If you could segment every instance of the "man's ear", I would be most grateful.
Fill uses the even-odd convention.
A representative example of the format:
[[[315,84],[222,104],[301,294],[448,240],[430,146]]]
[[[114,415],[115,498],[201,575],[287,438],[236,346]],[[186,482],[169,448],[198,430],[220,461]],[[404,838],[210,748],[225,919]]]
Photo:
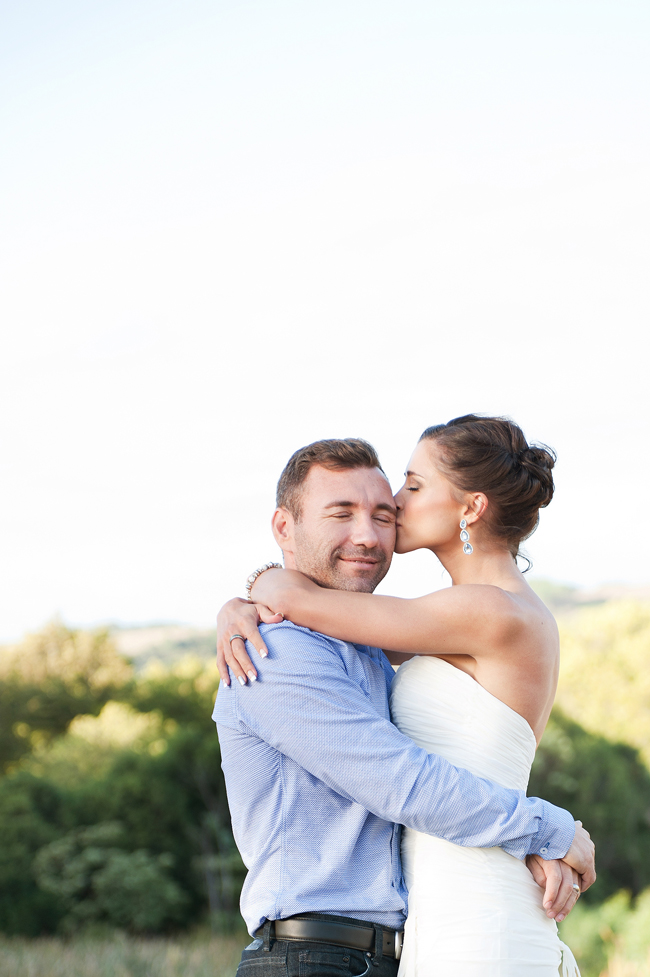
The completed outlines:
[[[293,516],[285,507],[276,509],[272,518],[272,529],[274,537],[279,547],[285,554],[293,552],[294,531],[295,521]]]

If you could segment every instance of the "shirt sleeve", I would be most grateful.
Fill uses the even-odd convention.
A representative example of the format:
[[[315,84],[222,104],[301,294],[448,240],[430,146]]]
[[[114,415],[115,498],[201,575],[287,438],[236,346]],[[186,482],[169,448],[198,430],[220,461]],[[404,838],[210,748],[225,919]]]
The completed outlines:
[[[518,859],[534,852],[546,859],[563,857],[571,845],[576,827],[570,813],[538,798],[527,798],[523,792],[500,787],[417,747],[388,720],[379,715],[362,688],[349,677],[335,642],[317,633],[285,627],[265,628],[265,640],[270,653],[259,670],[260,680],[243,689],[235,683],[228,693],[236,696],[234,713],[238,723],[341,795],[383,818],[464,846],[481,847],[499,846]]]

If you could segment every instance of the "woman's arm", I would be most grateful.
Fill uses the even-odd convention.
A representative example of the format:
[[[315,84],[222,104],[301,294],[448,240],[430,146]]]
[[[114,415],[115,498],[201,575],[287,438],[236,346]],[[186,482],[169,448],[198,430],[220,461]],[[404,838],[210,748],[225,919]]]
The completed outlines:
[[[493,648],[502,651],[518,637],[525,622],[516,599],[500,588],[486,585],[465,585],[448,588],[416,599],[406,599],[353,592],[323,589],[295,570],[270,570],[260,575],[253,587],[252,596],[294,623],[343,640],[391,649],[400,653],[443,655],[458,654],[486,656]]]

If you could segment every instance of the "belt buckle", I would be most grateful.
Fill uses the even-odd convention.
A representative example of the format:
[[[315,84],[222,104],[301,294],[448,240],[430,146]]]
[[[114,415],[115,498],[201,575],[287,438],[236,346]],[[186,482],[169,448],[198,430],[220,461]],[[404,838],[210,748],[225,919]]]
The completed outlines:
[[[403,944],[403,931],[395,931],[394,936],[394,940],[395,960],[399,960],[401,956],[402,952]]]

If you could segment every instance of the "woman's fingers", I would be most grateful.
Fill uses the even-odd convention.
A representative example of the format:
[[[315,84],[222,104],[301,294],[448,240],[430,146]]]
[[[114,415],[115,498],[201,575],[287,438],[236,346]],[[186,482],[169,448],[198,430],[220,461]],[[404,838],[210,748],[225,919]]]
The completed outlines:
[[[217,641],[217,658],[216,662],[219,673],[220,679],[226,686],[230,686],[230,678],[226,661],[225,650],[222,639],[218,636]]]
[[[257,605],[239,599],[235,599],[228,602],[219,613],[217,621],[218,626],[217,643],[217,665],[221,680],[225,685],[229,685],[231,674],[242,686],[257,680],[257,672],[246,649],[247,640],[262,658],[267,657],[268,651],[258,628],[260,621],[267,623],[280,623],[283,619],[282,614],[276,614],[265,605]]]
[[[246,685],[248,680],[252,682],[257,681],[257,673],[247,653],[245,644],[244,637],[238,635],[231,638],[229,642],[229,651],[225,653],[226,662],[234,676],[241,685]],[[264,658],[266,652],[264,648],[264,652],[260,652]],[[256,630],[260,642],[262,638]]]
[[[285,619],[281,613],[274,613],[266,604],[255,604],[260,620],[264,623],[270,624],[273,623],[279,623]]]
[[[230,685],[229,665],[237,680],[245,684],[248,679],[248,672],[256,678],[257,674],[250,661],[246,652],[244,640],[249,637],[261,655],[267,650],[257,628],[260,619],[256,607],[250,602],[235,598],[224,605],[219,612],[217,619],[217,664],[221,679],[226,685]]]

